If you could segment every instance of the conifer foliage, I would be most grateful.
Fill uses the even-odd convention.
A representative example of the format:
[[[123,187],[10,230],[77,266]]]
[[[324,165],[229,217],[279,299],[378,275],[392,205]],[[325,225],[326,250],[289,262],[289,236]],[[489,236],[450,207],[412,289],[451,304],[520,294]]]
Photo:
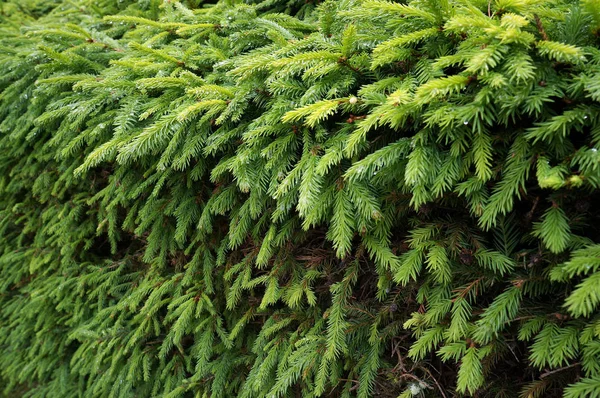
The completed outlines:
[[[6,397],[321,397],[600,397],[600,3],[595,0],[218,0],[5,0],[0,3],[0,390]]]

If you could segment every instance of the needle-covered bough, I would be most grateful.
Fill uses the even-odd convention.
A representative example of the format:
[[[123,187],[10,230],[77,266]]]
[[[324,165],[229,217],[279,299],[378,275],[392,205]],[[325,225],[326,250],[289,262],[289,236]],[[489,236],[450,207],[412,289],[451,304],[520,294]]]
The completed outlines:
[[[6,397],[459,397],[600,397],[600,3],[595,0],[325,0],[159,0],[5,0],[0,5],[0,385]]]

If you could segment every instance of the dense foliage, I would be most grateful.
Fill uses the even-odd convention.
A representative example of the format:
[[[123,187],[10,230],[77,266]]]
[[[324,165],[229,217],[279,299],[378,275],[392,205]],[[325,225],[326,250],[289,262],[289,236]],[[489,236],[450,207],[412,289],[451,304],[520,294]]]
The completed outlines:
[[[6,397],[317,397],[454,397],[600,397],[600,125],[600,2],[593,0],[415,0],[404,2],[377,0],[225,0],[206,2],[199,0],[3,0],[0,4],[0,384]]]

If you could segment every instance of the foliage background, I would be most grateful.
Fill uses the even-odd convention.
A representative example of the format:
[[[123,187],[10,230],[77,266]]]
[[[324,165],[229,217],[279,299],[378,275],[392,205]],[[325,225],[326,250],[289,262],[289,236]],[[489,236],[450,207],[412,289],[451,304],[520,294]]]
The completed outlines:
[[[5,396],[211,397],[358,396],[600,397],[600,245],[599,192],[600,6],[595,0],[415,0],[404,3],[375,0],[157,1],[11,0],[0,2],[0,342],[0,381]]]

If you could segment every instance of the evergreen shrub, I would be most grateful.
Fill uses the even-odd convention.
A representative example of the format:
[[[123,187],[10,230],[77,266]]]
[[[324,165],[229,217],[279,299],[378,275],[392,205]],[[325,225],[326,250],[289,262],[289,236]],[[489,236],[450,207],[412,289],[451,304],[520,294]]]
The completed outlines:
[[[600,397],[600,3],[596,0],[244,0],[5,0],[0,3],[0,389],[5,397],[500,397]]]

